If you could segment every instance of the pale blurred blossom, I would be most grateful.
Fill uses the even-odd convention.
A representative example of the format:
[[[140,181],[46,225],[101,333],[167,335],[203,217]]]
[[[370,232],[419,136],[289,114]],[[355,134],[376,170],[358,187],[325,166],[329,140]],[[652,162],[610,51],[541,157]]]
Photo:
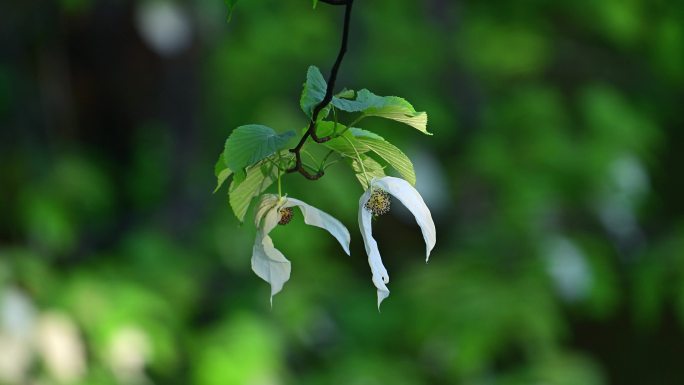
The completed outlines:
[[[611,234],[623,243],[632,244],[640,242],[642,237],[638,222],[637,211],[639,203],[650,190],[649,176],[642,162],[634,155],[626,154],[614,161],[611,165],[602,191],[597,200],[598,215],[603,224]]]
[[[44,312],[40,317],[37,330],[37,346],[48,371],[57,382],[64,384],[74,383],[83,377],[86,371],[85,349],[77,327],[67,315],[61,312]]]
[[[149,0],[151,1],[140,2],[136,10],[136,26],[145,43],[160,56],[170,57],[178,54],[186,50],[190,45],[192,41],[192,27],[190,18],[187,12],[180,6],[174,2],[159,0]]]
[[[32,360],[33,331],[36,311],[29,297],[19,290],[13,287],[7,287],[0,289],[0,383],[7,384],[23,384]]]
[[[149,338],[145,332],[136,326],[129,325],[120,329],[112,335],[107,352],[107,360],[113,372],[121,384],[133,384],[148,383],[144,373],[145,366],[151,354],[151,346]]]
[[[591,269],[587,262],[586,257],[579,247],[572,241],[563,237],[554,237],[546,241],[545,254],[547,266],[547,271],[553,280],[557,291],[561,298],[569,302],[579,301],[587,297],[593,285],[593,277]]]

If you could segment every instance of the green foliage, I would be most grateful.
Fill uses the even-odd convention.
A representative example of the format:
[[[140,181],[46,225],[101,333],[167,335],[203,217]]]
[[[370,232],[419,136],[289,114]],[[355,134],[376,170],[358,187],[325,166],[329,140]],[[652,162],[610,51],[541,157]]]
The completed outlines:
[[[211,169],[231,128],[255,120],[281,132],[309,125],[296,100],[308,63],[319,63],[325,76],[337,47],[341,8],[301,1],[247,1],[237,4],[237,19],[227,26],[223,1],[184,2],[197,45],[173,59],[131,54],[144,48],[145,41],[127,38],[139,3],[66,0],[44,8],[33,2],[2,2],[3,41],[12,53],[0,65],[0,317],[0,353],[0,383],[120,385],[134,383],[174,385],[231,384],[331,385],[370,384],[606,385],[681,384],[684,329],[684,215],[682,90],[684,85],[684,3],[638,0],[528,2],[356,1],[348,51],[328,114],[316,125],[319,136],[331,135],[336,117],[338,137],[321,145],[308,140],[302,156],[313,172],[325,158],[325,177],[313,183],[295,174],[281,174],[283,192],[329,211],[355,232],[360,182],[396,171],[354,134],[357,127],[372,132],[411,155],[422,193],[438,224],[438,245],[427,266],[422,260],[423,241],[401,213],[376,219],[373,230],[391,276],[392,296],[378,315],[367,274],[368,264],[358,235],[352,236],[350,259],[339,254],[334,240],[307,226],[298,211],[289,226],[276,228],[272,240],[292,260],[293,277],[270,309],[267,287],[250,272],[249,256],[253,246],[249,199],[264,185],[275,194],[278,173],[270,161],[291,167],[293,143],[240,171],[220,162],[213,175]],[[363,87],[383,95],[404,95],[417,109],[429,111],[431,141],[390,119],[365,117],[357,98]],[[58,312],[72,322],[85,369],[74,381],[63,378],[50,362],[77,362],[59,333],[59,360],[47,362],[46,316]],[[106,50],[71,50],[105,24],[112,26]],[[246,224],[240,229],[227,196],[233,177]],[[573,247],[549,254],[547,243],[560,237]],[[225,189],[213,197],[208,194],[223,179]],[[22,370],[19,351],[31,354]],[[152,73],[174,86],[162,88]],[[8,379],[7,375],[23,371],[24,379]],[[191,65],[194,76],[183,76],[185,65]],[[126,367],[112,360],[122,352]]]
[[[349,159],[348,161],[354,172],[356,177],[364,190],[369,189],[369,182],[374,178],[381,178],[385,176],[384,167],[374,159],[367,155],[361,154],[358,159],[354,158]]]
[[[353,167],[354,171],[364,187],[367,187],[363,176],[363,172],[360,163],[373,162],[367,169],[374,170],[367,175],[372,178],[385,176],[381,166],[375,166],[376,162],[371,158],[366,155],[361,157],[366,160],[358,162],[357,155],[363,155],[369,151],[375,153],[395,169],[396,169],[403,178],[413,185],[415,185],[416,178],[412,162],[400,149],[388,142],[380,136],[369,131],[356,128],[348,128],[343,125],[330,122],[322,122],[318,125],[319,131],[322,135],[329,135],[335,132],[344,132],[323,145],[352,161],[349,164]]]
[[[322,136],[334,136],[331,140],[323,143],[324,146],[336,152],[345,157],[355,158],[357,152],[362,154],[370,150],[368,147],[359,142],[348,127],[339,123],[327,121],[322,121],[317,126],[317,132]]]
[[[418,130],[426,134],[431,135],[427,130],[427,114],[424,112],[416,112],[412,105],[402,98],[391,96],[389,97],[383,97],[381,102],[373,105],[363,111],[366,116],[374,116],[381,117],[397,121],[409,125]]]
[[[528,23],[501,22],[496,16],[489,18],[470,18],[463,24],[464,31],[459,37],[459,48],[464,64],[475,73],[485,77],[494,76],[493,80],[508,76],[521,76],[538,73],[544,69],[550,59],[549,55],[550,49],[548,40],[535,28]],[[502,55],[502,51],[507,53]]]
[[[217,179],[217,183],[215,188],[213,192],[216,193],[220,189],[223,184],[230,176],[232,172],[227,166],[225,162],[224,153],[221,153],[219,157],[215,166],[215,175]]]
[[[360,112],[365,116],[374,116],[394,120],[409,125],[426,134],[431,135],[427,130],[427,112],[417,112],[409,102],[402,98],[394,96],[378,96],[365,89],[356,92],[346,90],[334,96],[331,103],[333,107],[346,112]],[[307,77],[300,100],[300,105],[305,114],[310,118],[316,105],[323,101],[326,91],[327,85],[325,80],[317,67],[311,65],[307,72]],[[325,108],[318,118],[325,119],[329,113],[329,108]]]
[[[324,99],[327,87],[326,81],[318,68],[314,66],[310,66],[308,69],[300,100],[300,105],[302,110],[310,120],[312,117],[314,108]],[[328,113],[324,113],[319,117],[325,118]]]
[[[245,125],[235,129],[228,138],[225,143],[225,148],[223,154],[226,166],[230,169],[236,171],[241,170],[260,161],[273,154],[277,151],[286,147],[288,143],[295,135],[295,131],[289,131],[278,135],[274,130],[266,126],[260,125]]]
[[[266,172],[259,163],[247,169],[245,179],[239,182],[234,179],[229,190],[229,203],[239,221],[243,221],[250,204],[253,199],[267,189],[274,181],[277,177],[277,170],[272,167],[266,167]]]
[[[410,103],[401,98],[393,96],[386,97],[378,96],[365,89],[357,92],[345,89],[332,97],[332,102],[321,110],[314,128],[319,137],[330,137],[321,145],[346,160],[364,189],[368,188],[368,183],[372,178],[386,176],[383,166],[366,153],[371,152],[393,167],[410,185],[415,185],[416,177],[412,162],[401,150],[382,137],[370,131],[348,126],[337,121],[337,110],[349,113],[361,113],[353,124],[367,117],[375,116],[404,123],[430,135],[427,130],[427,113],[417,112]],[[226,140],[224,151],[219,158],[215,168],[217,191],[232,173],[233,179],[228,193],[230,204],[237,218],[242,222],[253,198],[265,191],[273,182],[283,177],[283,171],[293,167],[293,155],[287,152],[275,154],[289,145],[294,135],[294,130],[279,134],[269,127],[261,125],[247,125],[236,128]],[[300,107],[310,121],[313,116],[313,110],[324,100],[327,89],[326,81],[317,66],[309,66],[300,99]],[[305,166],[312,170],[326,168],[325,160],[317,159],[307,152],[307,156],[317,163]],[[332,110],[334,121],[326,120]],[[301,131],[301,135],[306,135],[308,126]]]
[[[237,315],[231,323],[218,325],[203,334],[196,348],[197,364],[193,371],[194,384],[201,385],[235,385],[275,381],[282,365],[279,359],[280,351],[280,345],[272,328],[260,318],[247,314]],[[232,365],[225,365],[228,361]]]
[[[237,0],[224,0],[226,4],[228,9],[227,19],[228,23],[230,21],[232,17],[233,9],[237,3],[239,1]]]
[[[427,113],[423,112],[417,112],[409,102],[402,98],[394,96],[378,96],[374,94],[366,89],[362,89],[357,93],[356,98],[353,102],[343,100],[336,105],[340,109],[351,112],[361,111],[364,116],[374,116],[394,120],[408,125],[426,134],[431,135],[427,130]]]
[[[400,150],[395,146],[376,135],[357,135],[361,130],[357,130],[353,133],[357,138],[358,142],[366,146],[399,172],[403,179],[409,182],[410,184],[415,185],[416,177],[413,165],[409,158]]]

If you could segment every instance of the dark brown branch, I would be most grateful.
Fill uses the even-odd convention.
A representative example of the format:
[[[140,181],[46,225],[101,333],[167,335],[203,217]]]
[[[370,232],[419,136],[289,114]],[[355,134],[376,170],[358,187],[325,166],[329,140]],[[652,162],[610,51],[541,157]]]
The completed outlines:
[[[315,106],[308,128],[298,143],[290,152],[295,153],[295,165],[286,171],[289,173],[298,172],[308,179],[315,180],[323,176],[324,172],[322,169],[313,174],[308,172],[303,166],[301,156],[301,150],[308,138],[311,137],[316,143],[323,143],[331,139],[333,136],[318,137],[316,134],[316,126],[319,114],[332,100],[336,80],[342,61],[347,50],[350,20],[352,8],[353,0],[318,0],[324,3],[332,5],[345,5],[345,11],[342,38],[340,50],[331,70],[328,80],[326,93],[322,101]]]

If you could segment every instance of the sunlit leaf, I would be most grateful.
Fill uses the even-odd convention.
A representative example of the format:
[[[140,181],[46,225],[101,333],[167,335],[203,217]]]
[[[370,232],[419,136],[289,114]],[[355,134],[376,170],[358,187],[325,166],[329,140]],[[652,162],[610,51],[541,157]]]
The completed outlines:
[[[391,166],[399,172],[403,179],[404,179],[412,185],[415,185],[416,179],[414,168],[412,163],[408,157],[398,148],[374,133],[363,130],[356,129],[354,132],[358,142],[364,145],[383,159]]]
[[[375,133],[370,131],[352,127],[350,131],[355,138],[367,138],[381,140],[385,140],[384,138],[379,135]]]
[[[232,171],[227,167],[225,163],[224,155],[222,152],[219,157],[215,166],[215,175],[217,179],[217,184],[213,193],[216,193],[232,173]]]
[[[267,189],[277,178],[277,169],[271,167],[267,173],[263,173],[261,165],[259,164],[247,169],[245,180],[238,184],[234,180],[231,184],[229,192],[229,201],[234,213],[240,222],[243,222],[247,211],[253,198],[257,196]]]
[[[324,143],[325,146],[347,157],[355,157],[357,152],[362,153],[368,152],[370,149],[362,143],[354,136],[350,130],[346,130],[346,126],[327,121],[318,122],[317,129],[318,136],[328,136],[334,133],[340,133],[344,131],[342,135],[332,139]]]
[[[345,88],[340,92],[335,95],[336,98],[349,99],[354,99],[355,95],[356,94],[354,90],[350,90]]]
[[[368,187],[368,182],[374,178],[381,178],[386,176],[382,165],[368,155],[360,154],[361,163],[356,159],[351,159],[349,162],[357,178],[365,191]]]
[[[427,131],[427,112],[417,112],[409,102],[402,98],[394,96],[378,96],[367,90],[368,89],[364,89],[358,92],[356,101],[359,103],[354,107],[359,108],[363,107],[361,110],[365,116],[374,116],[381,117],[397,121],[408,125],[417,129],[425,134],[433,135]]]

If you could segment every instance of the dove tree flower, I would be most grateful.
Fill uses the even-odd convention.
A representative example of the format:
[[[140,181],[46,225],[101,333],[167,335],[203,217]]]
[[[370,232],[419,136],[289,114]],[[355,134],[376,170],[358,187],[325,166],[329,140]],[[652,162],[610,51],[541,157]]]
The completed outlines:
[[[410,183],[400,178],[387,176],[380,178],[373,178],[368,188],[359,200],[359,209],[358,220],[372,274],[372,280],[377,289],[377,302],[378,308],[383,300],[389,296],[389,290],[386,285],[389,281],[389,275],[382,262],[377,243],[372,235],[372,217],[382,215],[388,212],[390,208],[390,195],[398,199],[414,216],[421,230],[426,246],[426,262],[428,261],[430,254],[436,243],[436,229],[430,212],[424,201],[416,189],[412,187]]]
[[[287,225],[293,217],[293,207],[299,207],[304,218],[306,224],[324,229],[334,236],[348,255],[350,254],[349,248],[350,238],[349,232],[343,224],[328,214],[302,201],[284,196],[280,196],[273,194],[264,194],[255,210],[255,223],[257,230],[253,251],[251,263],[253,271],[261,278],[271,284],[271,303],[274,295],[281,291],[284,284],[289,280],[291,269],[290,261],[275,247],[269,233],[278,225]]]

